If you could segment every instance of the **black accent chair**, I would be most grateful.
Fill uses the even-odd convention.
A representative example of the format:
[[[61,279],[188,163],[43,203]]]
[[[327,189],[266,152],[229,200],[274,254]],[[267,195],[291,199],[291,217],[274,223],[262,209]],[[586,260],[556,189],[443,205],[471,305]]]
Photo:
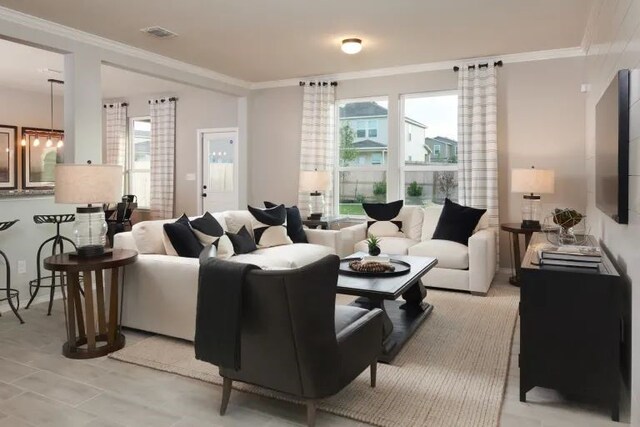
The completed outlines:
[[[381,309],[368,310],[351,306],[335,306],[339,259],[336,255],[331,255],[299,269],[287,270],[253,270],[248,273],[243,292],[243,304],[241,326],[241,369],[237,371],[220,367],[219,372],[223,379],[223,396],[219,414],[224,415],[229,401],[233,381],[245,382],[292,395],[307,401],[307,425],[315,426],[316,401],[336,394],[369,367],[371,375],[371,386],[375,388],[377,359],[381,353],[383,336],[383,318]]]

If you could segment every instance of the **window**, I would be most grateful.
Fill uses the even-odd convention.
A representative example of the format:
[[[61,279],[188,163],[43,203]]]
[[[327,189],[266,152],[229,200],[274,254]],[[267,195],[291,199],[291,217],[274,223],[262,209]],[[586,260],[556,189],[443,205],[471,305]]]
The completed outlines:
[[[457,201],[458,186],[456,149],[457,145],[457,110],[458,102],[457,95],[452,92],[436,92],[424,94],[406,95],[402,97],[402,108],[406,128],[412,127],[408,134],[413,133],[413,138],[407,137],[400,147],[404,150],[404,159],[401,176],[401,185],[406,205],[416,205],[443,204],[445,197]]]
[[[137,196],[138,204],[138,208],[147,210],[150,206],[150,163],[151,121],[149,117],[130,118],[129,139],[127,147],[127,167],[125,173],[125,192],[128,194],[133,194]]]
[[[338,213],[345,215],[363,215],[362,202],[385,202],[387,197],[386,162],[388,149],[387,136],[381,131],[386,128],[383,121],[388,120],[388,102],[386,98],[346,100],[337,102],[337,111],[339,118],[339,133],[338,168],[336,188],[338,196]],[[376,138],[375,141],[364,138]]]
[[[378,132],[378,125],[377,120],[370,120],[369,119],[367,129],[368,127],[368,137],[371,138],[377,138]]]

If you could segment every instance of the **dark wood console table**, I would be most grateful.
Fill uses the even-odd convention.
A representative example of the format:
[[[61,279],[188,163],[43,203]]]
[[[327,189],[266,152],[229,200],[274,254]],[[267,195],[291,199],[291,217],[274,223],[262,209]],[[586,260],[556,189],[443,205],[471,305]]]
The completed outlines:
[[[623,319],[622,312],[623,283],[611,260],[603,253],[603,261],[598,269],[545,266],[539,266],[535,245],[547,242],[543,233],[535,233],[522,263],[521,275],[520,330],[521,338],[519,363],[520,369],[520,401],[526,401],[526,392],[537,386],[551,388],[570,395],[589,397],[610,405],[613,421],[619,421],[619,407],[621,380],[620,356],[621,352]],[[596,245],[596,240],[589,235],[589,244]]]

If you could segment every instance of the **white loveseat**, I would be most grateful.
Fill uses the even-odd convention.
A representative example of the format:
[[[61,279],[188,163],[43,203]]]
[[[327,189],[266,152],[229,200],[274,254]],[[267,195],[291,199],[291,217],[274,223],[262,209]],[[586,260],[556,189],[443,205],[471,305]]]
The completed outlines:
[[[468,291],[477,295],[485,295],[488,291],[496,271],[496,232],[486,226],[486,219],[484,215],[468,242],[468,246],[456,242],[431,239],[442,210],[441,206],[426,207],[406,206],[400,211],[399,218],[403,223],[404,237],[381,237],[380,247],[383,254],[394,255],[404,255],[434,257],[438,259],[438,265],[422,278],[424,286]],[[347,245],[357,251],[368,252],[366,240],[367,225],[365,223],[341,229]]]
[[[126,267],[123,292],[123,326],[189,340],[194,339],[199,263],[198,259],[167,255],[163,242],[163,224],[176,220],[144,221],[134,225],[131,232],[115,234],[114,248],[124,248],[137,250],[139,254],[136,263]],[[330,230],[305,230],[309,244],[296,244],[259,249],[249,254],[233,256],[230,261],[251,263],[263,268],[294,268],[303,266],[321,258],[328,254],[344,252],[340,232]],[[247,211],[228,211],[212,214],[225,230],[236,234],[243,225],[251,232],[251,223],[252,215]]]

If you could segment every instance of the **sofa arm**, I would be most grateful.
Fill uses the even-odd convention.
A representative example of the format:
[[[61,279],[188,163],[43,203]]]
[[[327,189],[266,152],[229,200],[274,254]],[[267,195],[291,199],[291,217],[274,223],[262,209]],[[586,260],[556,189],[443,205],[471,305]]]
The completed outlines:
[[[484,229],[477,232],[470,237],[468,242],[469,252],[469,287],[471,292],[475,294],[481,294],[483,295],[487,293],[494,277],[496,269],[496,237],[495,230],[491,229]]]
[[[138,250],[132,232],[122,232],[114,235],[114,240],[113,249],[123,249]]]
[[[366,239],[367,226],[366,221],[362,223],[340,229],[342,236],[343,243],[348,253],[344,255],[353,254],[356,243]]]
[[[314,244],[325,246],[333,249],[333,253],[338,254],[340,247],[340,240],[339,231],[333,230],[327,230],[311,229],[305,228],[304,230],[309,243]]]

